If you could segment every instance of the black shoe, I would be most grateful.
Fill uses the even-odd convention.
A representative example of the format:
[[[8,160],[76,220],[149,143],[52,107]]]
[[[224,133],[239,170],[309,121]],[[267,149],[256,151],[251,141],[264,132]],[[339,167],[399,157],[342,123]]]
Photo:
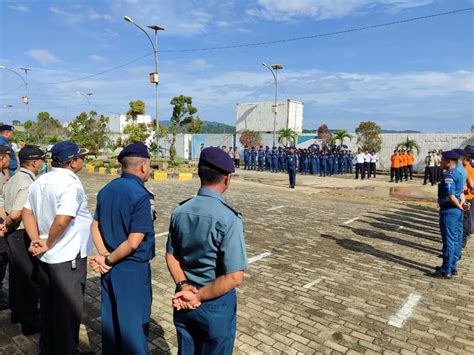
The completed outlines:
[[[38,326],[26,324],[23,324],[22,327],[22,331],[23,335],[27,336],[40,333],[40,327]]]
[[[457,275],[458,273],[458,271],[457,270],[453,270],[452,273],[452,275]],[[437,271],[438,271],[442,268],[440,266],[436,266],[435,269]]]
[[[446,279],[450,279],[452,278],[452,274],[450,273],[443,272],[439,270],[438,271],[431,273],[428,274],[428,276],[436,278]]]

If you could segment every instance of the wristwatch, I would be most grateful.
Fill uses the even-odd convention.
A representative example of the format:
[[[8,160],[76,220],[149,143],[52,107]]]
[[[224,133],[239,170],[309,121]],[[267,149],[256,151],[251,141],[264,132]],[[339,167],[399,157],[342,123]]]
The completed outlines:
[[[191,285],[191,283],[187,280],[183,280],[176,283],[176,287],[175,292],[177,292],[181,291],[181,288],[185,285]]]
[[[106,256],[105,260],[105,264],[110,267],[113,266],[113,263],[110,261],[109,256]]]

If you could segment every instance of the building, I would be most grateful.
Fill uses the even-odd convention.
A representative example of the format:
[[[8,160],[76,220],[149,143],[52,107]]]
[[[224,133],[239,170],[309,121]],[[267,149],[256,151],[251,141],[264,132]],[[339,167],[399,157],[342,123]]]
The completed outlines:
[[[118,139],[121,138],[122,140],[126,138],[123,132],[126,125],[132,122],[127,121],[127,115],[123,114],[118,115],[110,115],[107,128],[109,139],[112,144],[116,144]],[[136,123],[144,123],[149,127],[149,131],[150,135],[146,142],[148,145],[153,141],[154,137],[153,131],[151,127],[153,120],[150,115],[138,115],[137,118]]]

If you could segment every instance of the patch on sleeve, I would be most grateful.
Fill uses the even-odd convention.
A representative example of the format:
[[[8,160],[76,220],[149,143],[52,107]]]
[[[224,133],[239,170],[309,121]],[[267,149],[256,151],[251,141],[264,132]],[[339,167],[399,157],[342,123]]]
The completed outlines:
[[[77,201],[78,205],[81,205],[84,200],[84,195],[82,190],[80,189],[76,189],[76,203]]]

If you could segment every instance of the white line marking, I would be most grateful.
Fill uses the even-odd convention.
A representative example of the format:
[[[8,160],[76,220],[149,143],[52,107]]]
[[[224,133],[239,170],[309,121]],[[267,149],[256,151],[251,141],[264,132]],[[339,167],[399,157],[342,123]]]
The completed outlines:
[[[404,227],[405,226],[399,226],[398,230],[402,230]]]
[[[422,296],[418,294],[413,294],[413,293],[408,296],[408,298],[404,304],[397,313],[391,316],[388,322],[389,325],[399,328],[401,328],[405,322],[412,314],[418,302],[421,300]]]
[[[353,218],[349,220],[344,222],[344,223],[342,224],[347,225],[361,218],[357,217],[354,217],[356,218]]]
[[[157,234],[156,237],[160,237],[168,234],[168,232],[164,232]]]
[[[286,206],[281,205],[283,206],[279,206],[267,209],[266,211],[271,211],[279,209],[284,207]]]
[[[248,263],[250,264],[271,255],[271,253],[269,252],[265,252],[261,254],[260,254],[248,259]]]
[[[303,286],[303,288],[310,288],[315,285],[320,283],[323,279],[325,279],[324,275],[323,277],[322,277],[311,282]]]

